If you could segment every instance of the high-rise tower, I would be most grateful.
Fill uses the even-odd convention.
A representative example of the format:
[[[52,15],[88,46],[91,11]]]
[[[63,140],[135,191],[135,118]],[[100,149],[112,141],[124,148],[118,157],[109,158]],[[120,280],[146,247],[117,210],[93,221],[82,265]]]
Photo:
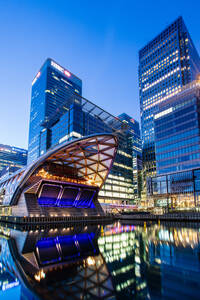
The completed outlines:
[[[200,71],[200,59],[182,18],[180,17],[155,38],[143,48],[139,52],[139,92],[140,98],[141,120],[142,137],[143,147],[143,167],[146,175],[151,175],[155,174],[156,170],[154,136],[154,116],[158,111],[158,104],[166,100],[180,91],[181,87],[194,80]]]
[[[58,120],[61,113],[60,108],[65,104],[66,112],[68,109],[72,102],[72,94],[82,95],[82,81],[77,77],[51,59],[47,59],[35,77],[32,83],[31,112],[30,113],[29,137],[28,150],[28,163],[32,162],[47,151],[51,144],[51,133],[50,126]],[[51,125],[49,121],[49,120],[51,120]]]
[[[135,199],[139,199],[141,196],[142,181],[141,181],[142,161],[142,149],[141,144],[140,129],[139,122],[134,119],[130,116],[125,113],[121,113],[118,117],[121,121],[127,123],[130,129],[131,135],[132,154],[133,160],[133,175],[134,195]]]

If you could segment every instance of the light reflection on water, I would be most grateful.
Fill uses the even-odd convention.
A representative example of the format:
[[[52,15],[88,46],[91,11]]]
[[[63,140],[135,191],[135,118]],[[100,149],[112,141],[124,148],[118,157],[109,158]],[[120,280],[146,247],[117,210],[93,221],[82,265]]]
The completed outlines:
[[[153,224],[145,226],[136,224],[121,225],[119,222],[111,225],[103,226],[102,225],[81,227],[42,229],[27,231],[1,227],[0,246],[0,295],[1,299],[10,299],[14,294],[15,299],[125,299],[174,299],[199,299],[200,279],[200,234],[198,225],[186,226],[168,226]]]

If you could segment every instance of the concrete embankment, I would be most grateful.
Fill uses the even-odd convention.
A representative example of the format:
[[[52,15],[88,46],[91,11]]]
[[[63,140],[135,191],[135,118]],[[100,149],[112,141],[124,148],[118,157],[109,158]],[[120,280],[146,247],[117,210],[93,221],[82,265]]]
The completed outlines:
[[[192,222],[200,222],[200,213],[198,212],[187,212],[181,213],[183,212],[179,212],[177,213],[169,213],[161,215],[156,215],[148,213],[130,214],[121,214],[117,216],[118,219],[123,220],[133,220],[152,221],[159,221],[157,220],[164,221],[178,221],[178,222],[182,221],[187,222],[187,221]]]
[[[0,216],[0,222],[10,223],[17,224],[42,224],[40,225],[47,224],[56,224],[77,223],[92,223],[94,224],[104,222],[110,222],[114,221],[115,217],[114,216],[110,214],[111,215],[106,215],[98,216],[94,215],[88,216],[76,216],[56,217],[24,217],[4,216]]]

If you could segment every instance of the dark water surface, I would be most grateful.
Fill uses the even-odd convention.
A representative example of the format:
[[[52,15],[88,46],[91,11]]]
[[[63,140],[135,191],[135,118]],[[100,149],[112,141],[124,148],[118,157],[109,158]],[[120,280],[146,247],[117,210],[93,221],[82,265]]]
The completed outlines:
[[[139,225],[135,224],[128,225],[117,223],[111,225],[101,226],[103,225],[79,227],[41,229],[26,231],[21,229],[7,228],[2,225],[0,229],[0,299],[82,299],[200,299],[200,233],[198,224],[189,225],[185,224],[173,226],[152,224],[147,226],[143,224]]]

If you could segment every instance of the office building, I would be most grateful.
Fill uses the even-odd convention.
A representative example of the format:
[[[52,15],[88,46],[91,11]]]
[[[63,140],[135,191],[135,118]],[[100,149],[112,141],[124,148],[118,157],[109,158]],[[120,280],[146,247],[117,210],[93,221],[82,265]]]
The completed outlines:
[[[182,88],[178,94],[159,104],[158,107],[158,112],[154,117],[155,139],[156,159],[157,173],[158,175],[187,170],[194,168],[200,167],[200,134],[199,132],[200,126],[199,122],[200,118],[200,81],[194,81],[186,85]]]
[[[138,200],[141,196],[142,182],[141,170],[142,172],[142,144],[140,135],[140,131],[139,122],[134,119],[130,116],[125,113],[121,113],[118,117],[121,121],[128,124],[132,137],[132,146],[133,166],[133,174],[134,194],[134,198]]]
[[[182,18],[181,16],[169,26],[166,29],[139,51],[139,89],[141,113],[141,123],[143,147],[143,162],[144,174],[150,176],[155,174],[156,170],[154,134],[154,116],[158,111],[158,104],[166,100],[180,91],[181,87],[196,79],[197,75],[200,71],[200,59]]]
[[[119,146],[115,161],[105,184],[99,193],[99,200],[104,203],[123,204],[130,203],[134,204],[133,175],[132,140],[132,133],[127,129],[127,125],[122,122],[117,118],[102,109],[90,101],[81,96],[81,80],[77,81],[77,77],[71,75],[70,77],[77,84],[68,89],[68,85],[62,86],[63,78],[62,74],[58,77],[59,71],[52,70],[54,67],[55,61],[52,68],[48,66],[52,64],[52,60],[47,60],[37,76],[33,83],[30,126],[29,137],[29,162],[34,161],[35,157],[42,155],[48,150],[63,142],[90,135],[100,133],[115,133],[119,139]],[[57,99],[57,97],[53,98],[51,96],[55,91],[49,87],[53,81],[55,90],[58,96],[64,88],[68,91],[59,99],[61,104],[57,109],[55,104],[47,118],[44,113],[41,117],[41,111],[44,110],[44,103],[50,101]],[[50,77],[42,77],[43,72],[50,72]],[[49,88],[47,91],[45,88],[41,89],[42,85]],[[65,82],[70,80],[65,78]],[[41,103],[42,108],[39,107]],[[58,79],[53,78],[56,76]]]
[[[67,111],[71,103],[71,97],[74,93],[78,95],[82,95],[82,81],[77,77],[73,74],[61,66],[51,59],[47,59],[35,77],[32,83],[31,108],[30,111],[29,137],[28,148],[28,164],[36,160],[39,156],[43,154],[50,148],[51,140],[51,131],[49,127],[56,123],[62,113],[60,110],[61,108]],[[41,126],[48,122],[48,126],[45,127]],[[49,119],[53,122],[50,125]],[[51,117],[54,116],[54,119]]]
[[[6,174],[10,175],[11,174],[20,168],[26,166],[27,162],[27,150],[12,146],[1,144],[0,145],[0,177],[5,176]]]
[[[194,81],[184,86],[178,94],[159,104],[158,108],[158,112],[154,117],[155,139],[156,158],[157,170],[157,176],[148,179],[148,192],[149,198],[152,197],[155,207],[161,207],[169,209],[181,209],[188,208],[193,209],[199,207],[200,201],[200,187],[199,189],[200,174],[199,170],[200,166],[200,108],[200,81]]]

